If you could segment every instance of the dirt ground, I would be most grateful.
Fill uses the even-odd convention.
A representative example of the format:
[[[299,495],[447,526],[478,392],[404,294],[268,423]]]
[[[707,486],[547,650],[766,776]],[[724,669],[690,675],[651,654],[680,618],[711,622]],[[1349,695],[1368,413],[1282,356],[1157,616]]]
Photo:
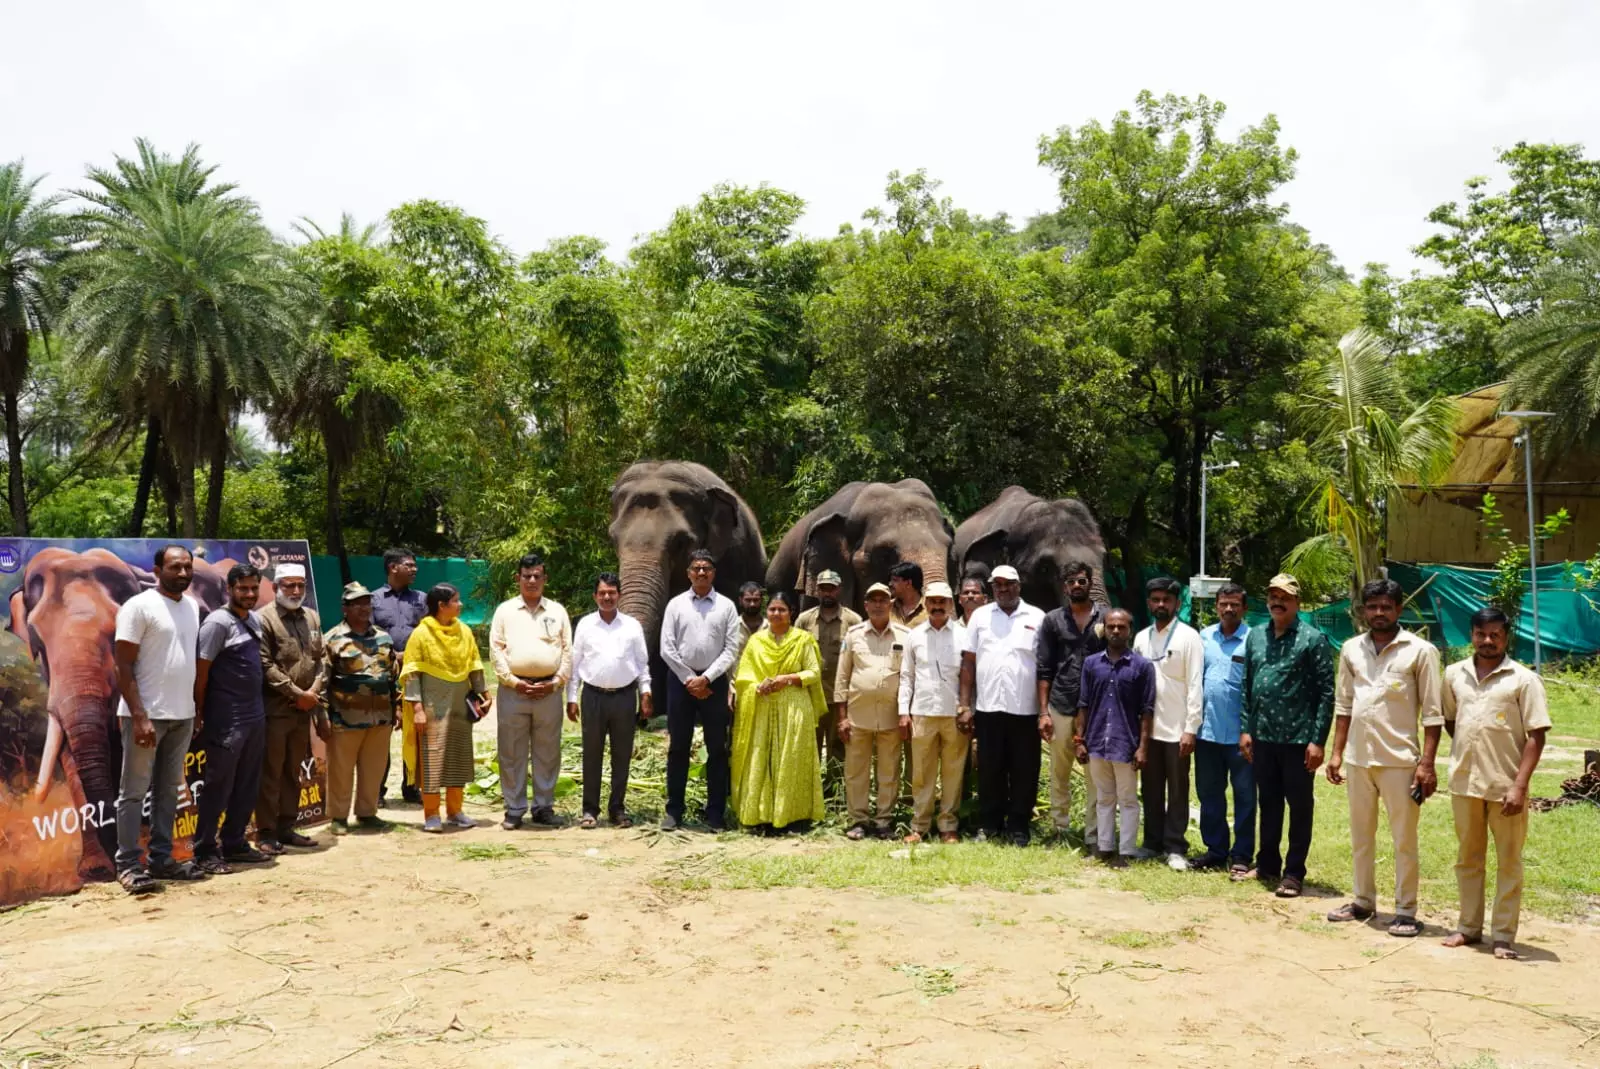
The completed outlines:
[[[1438,932],[1403,943],[1374,928],[1327,930],[1318,919],[1327,901],[1224,903],[1199,896],[1155,904],[1138,895],[1083,886],[1029,895],[953,889],[915,898],[821,889],[731,890],[686,877],[740,851],[878,850],[891,865],[890,847],[613,830],[503,831],[493,824],[436,838],[416,832],[416,809],[388,810],[407,825],[382,835],[318,836],[325,848],[197,885],[177,885],[140,902],[105,884],[0,915],[0,1065],[547,1066],[650,1065],[899,1066],[1163,1065],[1550,1066],[1600,1065],[1600,928],[1525,920],[1526,962],[1497,964],[1487,953],[1441,949]]]

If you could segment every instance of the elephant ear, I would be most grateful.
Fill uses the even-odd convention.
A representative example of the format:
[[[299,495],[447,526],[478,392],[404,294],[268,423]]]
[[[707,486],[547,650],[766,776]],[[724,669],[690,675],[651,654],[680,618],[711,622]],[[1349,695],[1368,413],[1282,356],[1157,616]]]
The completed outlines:
[[[988,531],[969,545],[964,558],[960,563],[964,574],[972,564],[983,564],[988,571],[998,564],[1006,562],[1005,548],[1008,532],[1005,528],[996,528]]]
[[[711,552],[718,562],[722,562],[725,555],[732,547],[738,544],[741,512],[739,499],[731,492],[721,487],[712,486],[707,488],[707,502],[710,514],[707,525],[705,548]]]
[[[815,597],[816,575],[825,570],[837,570],[842,577],[841,602],[850,605],[854,588],[854,570],[849,565],[850,554],[846,536],[846,516],[838,511],[815,519],[809,525],[803,550],[799,582],[800,588],[807,597]]]

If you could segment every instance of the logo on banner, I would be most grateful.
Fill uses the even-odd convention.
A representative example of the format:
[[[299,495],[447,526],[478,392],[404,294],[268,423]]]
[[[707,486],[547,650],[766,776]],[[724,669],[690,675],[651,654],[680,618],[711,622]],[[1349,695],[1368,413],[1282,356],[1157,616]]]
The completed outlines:
[[[7,545],[0,545],[0,572],[11,573],[17,571],[21,565],[21,556],[13,546]]]

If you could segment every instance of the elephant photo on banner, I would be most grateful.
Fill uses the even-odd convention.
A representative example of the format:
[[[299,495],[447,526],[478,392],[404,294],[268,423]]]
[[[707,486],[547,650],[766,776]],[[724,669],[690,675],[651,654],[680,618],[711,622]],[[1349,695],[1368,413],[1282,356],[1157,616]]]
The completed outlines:
[[[114,878],[115,808],[121,764],[121,738],[115,721],[119,702],[113,647],[117,611],[130,597],[154,586],[153,557],[168,539],[57,540],[4,538],[0,540],[0,612],[5,613],[5,642],[1,644],[0,777],[0,905],[75,890],[82,881]],[[226,571],[246,560],[263,569],[261,605],[272,600],[272,572],[280,563],[310,564],[305,541],[186,541],[195,554],[194,580],[186,594],[199,604],[201,616],[226,604]],[[186,762],[187,789],[181,796],[173,834],[177,853],[185,854],[196,817],[195,799],[203,789],[205,756],[198,739]],[[302,824],[322,817],[325,771],[318,740],[309,767],[302,769]],[[315,607],[314,589],[308,589],[308,606]]]

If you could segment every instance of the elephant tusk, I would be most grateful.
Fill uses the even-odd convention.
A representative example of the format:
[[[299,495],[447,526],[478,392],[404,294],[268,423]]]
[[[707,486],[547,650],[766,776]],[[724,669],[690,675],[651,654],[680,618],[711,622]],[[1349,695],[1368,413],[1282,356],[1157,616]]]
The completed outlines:
[[[37,804],[43,804],[47,798],[52,782],[53,774],[61,753],[64,734],[61,724],[54,714],[48,716],[46,740],[43,747],[38,781],[34,791],[34,799]]]

